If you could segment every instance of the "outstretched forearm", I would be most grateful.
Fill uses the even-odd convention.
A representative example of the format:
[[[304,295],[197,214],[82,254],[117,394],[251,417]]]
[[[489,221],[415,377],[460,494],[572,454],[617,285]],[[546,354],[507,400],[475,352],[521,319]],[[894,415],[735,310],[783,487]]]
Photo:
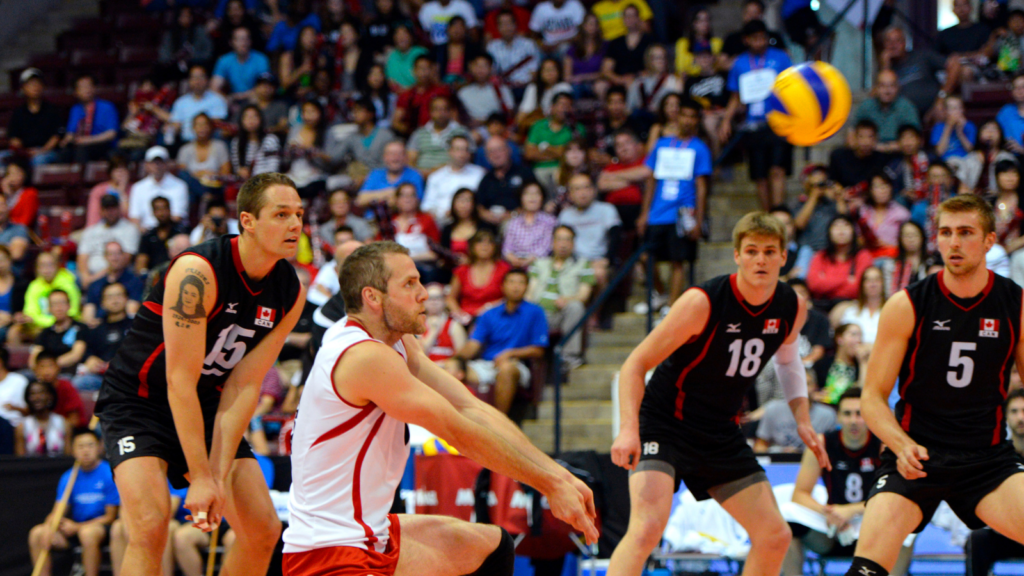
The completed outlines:
[[[571,475],[565,468],[559,465],[550,457],[537,448],[510,419],[495,408],[482,402],[477,402],[476,405],[460,410],[464,416],[482,426],[489,428],[515,449],[524,457],[549,473],[567,479]]]

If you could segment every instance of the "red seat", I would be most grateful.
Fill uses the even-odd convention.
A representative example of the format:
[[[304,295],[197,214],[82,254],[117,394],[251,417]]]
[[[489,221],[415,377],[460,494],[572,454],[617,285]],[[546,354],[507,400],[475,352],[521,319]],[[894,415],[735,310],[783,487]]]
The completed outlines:
[[[99,391],[77,391],[82,401],[83,407],[81,418],[81,424],[85,425],[89,423],[94,412],[96,402],[98,398]]]
[[[84,228],[86,215],[84,207],[65,206],[49,206],[46,211],[49,221],[49,230],[48,236],[52,238],[59,238],[63,233],[62,216],[67,213],[71,215],[71,219],[70,224],[67,229],[68,232]],[[47,236],[44,231],[40,230],[41,236]]]
[[[8,348],[10,355],[9,365],[6,367],[11,371],[15,371],[27,368],[31,350],[31,345],[9,345]]]
[[[40,206],[46,208],[65,205],[67,204],[67,192],[62,188],[57,189],[47,190],[40,190],[38,193],[39,202]]]
[[[82,166],[79,164],[52,164],[40,166],[35,168],[33,178],[33,184],[38,188],[53,188],[73,186],[80,184],[82,177]]]
[[[151,66],[158,59],[158,52],[157,48],[133,46],[121,46],[118,51],[119,61],[123,64],[145,64]]]

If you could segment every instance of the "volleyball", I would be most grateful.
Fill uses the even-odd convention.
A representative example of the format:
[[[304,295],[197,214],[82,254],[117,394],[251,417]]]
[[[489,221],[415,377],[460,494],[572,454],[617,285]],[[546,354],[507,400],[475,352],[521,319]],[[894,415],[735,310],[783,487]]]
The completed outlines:
[[[766,118],[773,131],[796,146],[812,146],[832,136],[845,124],[851,108],[851,92],[845,77],[834,67],[824,62],[817,61],[791,66],[778,75],[766,103]]]

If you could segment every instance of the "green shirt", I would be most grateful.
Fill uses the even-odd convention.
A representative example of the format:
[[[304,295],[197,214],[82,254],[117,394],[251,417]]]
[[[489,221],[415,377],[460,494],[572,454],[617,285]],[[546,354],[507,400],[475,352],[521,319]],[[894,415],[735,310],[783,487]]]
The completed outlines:
[[[553,257],[547,257],[536,260],[530,267],[529,272],[531,287],[529,300],[539,305],[547,312],[558,312],[555,302],[558,298],[575,296],[582,284],[596,285],[596,279],[593,271],[588,261],[571,257],[563,263],[561,269],[555,269]]]
[[[877,98],[870,98],[864,101],[857,109],[854,120],[854,124],[863,119],[870,120],[878,126],[878,142],[887,143],[897,140],[899,128],[904,125],[910,125],[921,128],[921,124],[917,110],[909,100],[903,96],[899,96],[887,109],[883,108]]]
[[[25,295],[24,313],[31,318],[36,328],[45,328],[53,325],[55,321],[54,317],[49,312],[48,296],[54,290],[59,289],[65,291],[68,295],[70,302],[69,317],[78,318],[80,314],[81,294],[73,274],[65,268],[61,268],[56,274],[52,283],[48,283],[41,277],[37,277],[28,285]]]
[[[544,142],[549,146],[563,146],[567,144],[572,140],[574,136],[583,136],[584,132],[580,125],[571,126],[567,124],[557,131],[553,131],[550,126],[550,122],[548,118],[544,118],[533,125],[528,134],[527,142],[539,146]],[[549,168],[559,166],[559,160],[551,160],[535,163],[534,168]]]
[[[385,65],[385,74],[386,78],[398,84],[404,88],[409,88],[415,84],[415,78],[413,74],[413,70],[415,61],[420,55],[429,54],[428,50],[422,46],[412,46],[408,52],[402,53],[396,49],[391,51],[387,58]]]

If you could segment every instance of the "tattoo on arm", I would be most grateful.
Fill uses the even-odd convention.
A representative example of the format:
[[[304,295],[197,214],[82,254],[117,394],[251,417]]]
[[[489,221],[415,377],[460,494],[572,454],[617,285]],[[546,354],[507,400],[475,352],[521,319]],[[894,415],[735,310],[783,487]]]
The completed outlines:
[[[190,324],[199,324],[197,319],[206,317],[206,311],[204,305],[204,296],[210,282],[203,273],[193,268],[187,268],[187,274],[180,284],[177,302],[170,308],[174,313],[174,317],[177,326],[188,328]]]

